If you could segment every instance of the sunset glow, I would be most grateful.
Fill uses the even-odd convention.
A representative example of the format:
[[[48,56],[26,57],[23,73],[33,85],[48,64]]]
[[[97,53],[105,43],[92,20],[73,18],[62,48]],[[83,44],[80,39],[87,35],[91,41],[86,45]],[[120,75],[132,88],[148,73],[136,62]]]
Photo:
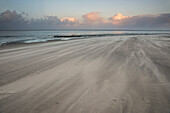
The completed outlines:
[[[99,22],[103,20],[103,18],[98,15],[101,13],[97,12],[90,12],[90,13],[83,15],[84,20],[90,22]]]
[[[24,0],[13,0],[9,2],[5,0],[1,0],[0,3],[2,7],[0,9],[0,29],[24,29],[22,28],[29,29],[41,29],[43,25],[47,29],[74,28],[72,29],[84,28],[88,29],[89,28],[100,28],[119,29],[128,28],[132,29],[136,28],[143,29],[147,27],[149,29],[170,29],[170,6],[168,5],[170,2],[167,0],[161,1],[163,0],[153,0],[145,1],[147,0],[141,1],[135,1],[131,0],[122,2],[123,1],[118,1],[108,0],[107,2],[100,0],[89,0],[82,2],[83,1],[71,0],[67,1],[53,0],[48,1],[46,0],[38,0],[34,1],[32,0],[28,1]],[[23,5],[17,5],[21,3]]]
[[[123,14],[119,13],[112,17],[112,20],[119,20],[124,19],[129,17],[131,16],[124,16]]]
[[[78,20],[76,18],[70,17],[64,17],[60,19],[62,21],[67,20],[72,22],[76,22]]]

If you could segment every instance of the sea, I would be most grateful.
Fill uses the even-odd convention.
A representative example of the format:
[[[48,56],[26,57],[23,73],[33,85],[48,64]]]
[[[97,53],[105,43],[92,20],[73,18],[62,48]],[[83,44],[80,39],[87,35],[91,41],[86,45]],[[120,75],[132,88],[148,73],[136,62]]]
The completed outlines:
[[[97,38],[109,36],[114,38],[114,36],[123,36],[134,35],[132,36],[139,35],[170,35],[170,31],[168,30],[28,30],[30,31],[27,30],[23,31],[0,31],[0,45],[16,44],[33,43],[45,42],[52,41],[66,41],[78,39],[93,38]]]

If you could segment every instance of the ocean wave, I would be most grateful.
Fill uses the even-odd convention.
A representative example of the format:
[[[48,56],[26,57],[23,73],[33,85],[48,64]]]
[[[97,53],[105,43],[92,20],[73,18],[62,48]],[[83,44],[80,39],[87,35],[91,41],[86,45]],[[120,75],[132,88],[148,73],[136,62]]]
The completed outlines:
[[[0,35],[0,38],[7,38],[20,37],[31,37],[35,35]]]

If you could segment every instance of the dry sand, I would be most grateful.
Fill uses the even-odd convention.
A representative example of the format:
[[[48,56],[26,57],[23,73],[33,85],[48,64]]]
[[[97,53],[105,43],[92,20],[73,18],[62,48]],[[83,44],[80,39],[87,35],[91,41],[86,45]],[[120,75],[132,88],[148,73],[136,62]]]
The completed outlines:
[[[55,42],[46,43],[22,47],[2,49],[0,51],[0,113],[170,113],[170,38],[162,36],[117,36],[113,37],[107,37],[78,40]]]

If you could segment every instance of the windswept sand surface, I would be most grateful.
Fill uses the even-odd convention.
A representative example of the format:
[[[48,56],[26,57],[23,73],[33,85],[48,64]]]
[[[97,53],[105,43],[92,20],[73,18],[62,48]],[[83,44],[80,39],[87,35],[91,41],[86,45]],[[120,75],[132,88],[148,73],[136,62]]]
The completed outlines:
[[[107,37],[78,40],[55,42],[33,45],[11,49],[0,49],[0,113],[170,113],[170,38],[162,36],[116,36],[114,37]]]

